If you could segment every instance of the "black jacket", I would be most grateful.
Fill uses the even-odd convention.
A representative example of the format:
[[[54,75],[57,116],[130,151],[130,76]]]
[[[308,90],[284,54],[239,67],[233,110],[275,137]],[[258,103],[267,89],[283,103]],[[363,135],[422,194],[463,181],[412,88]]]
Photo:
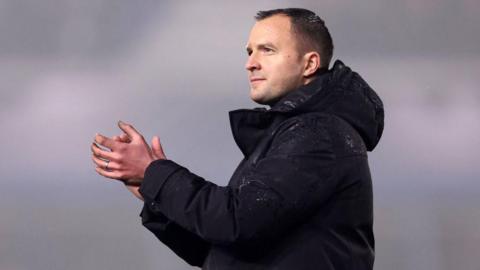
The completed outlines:
[[[262,108],[250,110],[242,109],[229,112],[233,135],[244,157],[225,188],[205,180],[170,160],[157,160],[148,166],[140,192],[146,200],[141,214],[143,225],[155,234],[160,240],[190,264],[209,269],[327,269],[361,270],[373,268],[374,252],[372,186],[366,151],[372,151],[380,139],[383,129],[383,106],[380,99],[361,77],[338,60],[333,68],[312,82],[291,92],[280,100],[269,110]]]

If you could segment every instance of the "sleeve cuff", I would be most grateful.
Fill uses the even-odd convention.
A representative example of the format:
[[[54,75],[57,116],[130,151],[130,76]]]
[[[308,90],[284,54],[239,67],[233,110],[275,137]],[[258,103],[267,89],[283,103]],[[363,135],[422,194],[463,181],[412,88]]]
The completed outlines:
[[[145,204],[140,214],[141,220],[143,225],[152,224],[151,226],[155,226],[157,229],[162,230],[166,230],[167,226],[172,222],[162,214],[160,213],[153,213],[149,208],[147,204]]]
[[[156,160],[149,164],[145,172],[144,178],[139,190],[140,194],[144,197],[146,203],[154,203],[155,200],[166,182],[170,177],[174,173],[179,170],[184,168],[171,160],[163,159],[165,160]]]

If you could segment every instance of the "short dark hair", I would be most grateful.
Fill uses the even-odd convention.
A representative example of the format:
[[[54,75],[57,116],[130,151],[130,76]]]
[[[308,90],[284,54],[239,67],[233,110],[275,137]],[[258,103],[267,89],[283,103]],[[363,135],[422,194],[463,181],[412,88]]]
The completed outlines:
[[[301,8],[287,8],[283,9],[277,9],[262,11],[258,11],[255,17],[257,22],[275,15],[284,15],[290,18],[293,32],[299,36],[300,40],[299,44],[303,50],[312,48],[320,54],[321,58],[321,64],[320,62],[321,69],[328,69],[333,53],[333,42],[330,33],[323,20],[313,12],[309,10]]]

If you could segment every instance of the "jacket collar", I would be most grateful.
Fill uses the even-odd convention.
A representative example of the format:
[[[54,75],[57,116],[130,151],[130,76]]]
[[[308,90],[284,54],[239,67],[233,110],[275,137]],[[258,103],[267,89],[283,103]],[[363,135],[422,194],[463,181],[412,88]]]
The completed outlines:
[[[290,92],[278,101],[269,109],[262,107],[251,109],[242,109],[234,110],[229,112],[230,122],[232,132],[234,139],[244,156],[249,156],[254,150],[260,141],[277,127],[281,121],[290,116],[301,112],[296,109],[321,89],[326,76],[325,72],[320,74],[317,78],[308,84],[300,87]]]
[[[379,141],[383,132],[384,122],[384,114],[383,103],[376,93],[363,79],[359,74],[353,71],[338,59],[329,71],[322,74],[313,81],[290,92],[274,104],[269,111],[265,108],[243,109],[230,112],[230,121],[234,139],[244,155],[249,156],[263,137],[272,135],[267,133],[273,131],[283,119],[299,114],[310,112],[321,112],[337,116],[347,122],[359,133],[366,145],[368,151],[372,151]]]

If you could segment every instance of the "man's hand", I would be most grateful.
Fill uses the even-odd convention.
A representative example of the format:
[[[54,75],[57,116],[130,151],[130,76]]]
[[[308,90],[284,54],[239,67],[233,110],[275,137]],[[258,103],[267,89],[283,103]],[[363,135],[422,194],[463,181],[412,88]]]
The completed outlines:
[[[120,135],[113,139],[97,134],[91,148],[93,153],[93,162],[97,165],[96,170],[99,174],[105,177],[120,180],[130,186],[139,186],[143,180],[145,171],[149,164],[156,159],[166,159],[158,137],[156,135],[152,140],[152,150],[148,145],[142,135],[135,130],[131,125],[119,121],[118,125],[125,134]],[[111,150],[109,151],[100,148],[97,144]]]
[[[134,196],[143,201],[144,201],[144,197],[140,194],[139,190],[139,186],[141,182],[141,180],[137,179],[128,179],[124,181],[126,187]],[[126,143],[130,143],[130,140],[128,136],[124,133],[118,136],[113,136],[113,140]]]

